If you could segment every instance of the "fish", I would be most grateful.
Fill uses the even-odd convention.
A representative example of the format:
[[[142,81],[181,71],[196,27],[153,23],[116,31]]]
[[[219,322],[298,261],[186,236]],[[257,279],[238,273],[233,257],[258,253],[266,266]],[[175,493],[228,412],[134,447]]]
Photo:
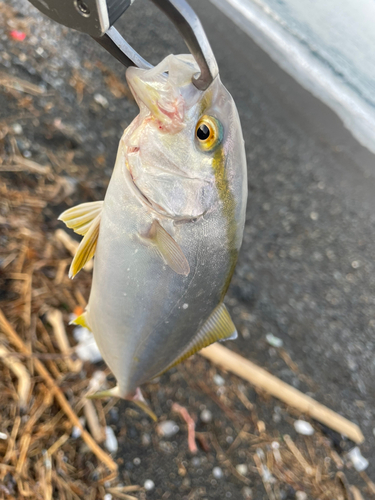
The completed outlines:
[[[192,55],[169,55],[152,69],[128,68],[126,74],[128,85],[139,107],[139,114],[125,130],[119,143],[115,165],[104,200],[86,203],[68,209],[58,218],[83,237],[68,272],[72,279],[95,254],[91,292],[85,312],[74,322],[91,329],[104,360],[116,378],[117,385],[97,396],[115,396],[130,400],[140,399],[139,387],[213,342],[237,338],[236,328],[223,301],[234,271],[243,237],[247,197],[247,170],[245,148],[239,116],[233,99],[217,75],[206,90],[199,90],[193,83],[193,79],[200,71]]]

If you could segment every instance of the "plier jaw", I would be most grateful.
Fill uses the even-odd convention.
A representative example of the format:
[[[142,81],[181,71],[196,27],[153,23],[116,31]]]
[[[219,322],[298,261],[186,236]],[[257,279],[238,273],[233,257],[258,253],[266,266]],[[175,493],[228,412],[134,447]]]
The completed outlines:
[[[153,67],[135,51],[124,39],[112,24],[120,17],[133,2],[133,0],[29,0],[32,4],[49,17],[59,23],[90,35],[112,55],[126,67],[135,66],[146,69]],[[200,69],[200,74],[193,78],[194,85],[201,90],[206,90],[218,74],[218,68],[214,55],[202,26],[194,11],[185,0],[152,0],[169,18],[177,28],[195,59]]]

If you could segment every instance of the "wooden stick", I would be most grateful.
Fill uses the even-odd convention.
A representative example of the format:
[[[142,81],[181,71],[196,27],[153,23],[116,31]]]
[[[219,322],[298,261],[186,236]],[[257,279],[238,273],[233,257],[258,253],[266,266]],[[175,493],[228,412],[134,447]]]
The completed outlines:
[[[42,378],[43,378],[64,412],[74,426],[78,427],[81,432],[81,436],[90,449],[97,457],[103,463],[113,472],[117,472],[117,465],[112,459],[95,441],[92,437],[83,427],[77,415],[69,404],[61,390],[55,383],[53,379],[41,361],[35,358],[34,359],[34,364],[37,371]],[[31,355],[31,352],[15,331],[6,318],[1,309],[0,310],[0,330],[7,335],[8,338],[17,349],[24,354]]]
[[[21,408],[26,408],[27,402],[29,395],[31,385],[31,381],[30,376],[27,370],[23,364],[13,357],[11,357],[11,352],[4,346],[0,344],[0,358],[8,367],[14,374],[18,379],[18,388],[17,390],[19,398],[19,403]]]
[[[57,309],[50,309],[47,313],[46,318],[48,322],[52,326],[55,338],[60,350],[64,354],[69,355],[72,351],[67,335],[64,324],[62,312]],[[80,359],[74,360],[68,358],[64,361],[67,363],[69,370],[75,373],[79,372],[82,368],[83,363]]]
[[[217,343],[216,343],[200,351],[200,354],[214,363],[242,378],[254,385],[260,388],[289,405],[308,415],[316,420],[321,422],[332,429],[346,436],[350,439],[359,444],[364,441],[364,437],[359,427],[345,418],[297,390],[248,360]]]

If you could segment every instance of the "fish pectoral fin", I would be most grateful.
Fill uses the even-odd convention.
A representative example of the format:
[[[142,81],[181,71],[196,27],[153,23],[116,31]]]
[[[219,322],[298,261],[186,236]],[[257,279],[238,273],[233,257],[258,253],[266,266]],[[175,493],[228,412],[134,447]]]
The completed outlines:
[[[83,313],[75,318],[74,320],[70,321],[69,325],[76,325],[81,326],[88,329],[90,331],[92,331],[89,325],[88,325],[86,312]]]
[[[157,220],[154,220],[147,235],[140,236],[141,240],[146,243],[152,244],[157,250],[159,254],[167,265],[178,274],[186,276],[190,273],[190,266],[181,248],[178,244],[160,224]]]
[[[67,227],[73,229],[77,234],[84,235],[88,232],[93,221],[101,212],[103,207],[103,201],[96,201],[81,204],[66,210],[58,217],[58,221],[59,220],[63,221]]]
[[[206,347],[217,341],[233,340],[237,338],[237,331],[235,326],[225,305],[221,302],[214,310],[194,338],[193,338],[184,351],[165,371],[166,371],[188,358],[205,347]]]
[[[79,245],[76,253],[71,264],[69,271],[69,278],[73,278],[84,266],[94,255],[95,253],[99,231],[101,216],[100,212],[91,223],[89,230],[86,233]]]

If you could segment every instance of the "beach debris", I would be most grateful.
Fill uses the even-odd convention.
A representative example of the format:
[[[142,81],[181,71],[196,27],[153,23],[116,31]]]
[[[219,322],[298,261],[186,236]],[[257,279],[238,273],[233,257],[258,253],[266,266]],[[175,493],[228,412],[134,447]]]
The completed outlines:
[[[150,491],[154,489],[155,485],[154,481],[153,481],[150,479],[146,479],[144,483],[144,488],[146,491]]]
[[[163,437],[168,438],[172,437],[176,434],[177,434],[179,430],[179,426],[172,420],[164,420],[166,421],[159,422],[157,425],[156,429],[159,435]]]
[[[225,383],[225,379],[219,374],[215,374],[213,378],[213,381],[217,386],[222,387]]]
[[[248,473],[248,466],[245,464],[240,464],[236,465],[236,471],[240,474],[244,476]]]
[[[322,422],[330,428],[348,437],[358,444],[364,442],[364,437],[359,427],[345,418],[284,382],[279,379],[245,358],[217,343],[202,350],[199,354],[225,369],[248,381],[252,384],[264,390],[270,394],[318,421]]]
[[[72,347],[70,346],[64,324],[62,312],[57,309],[51,309],[46,313],[46,318],[48,322],[52,327],[56,341],[58,345],[61,352],[66,355],[65,361],[70,369],[73,373],[78,372],[82,369],[82,360],[73,360],[70,358],[72,351]]]
[[[24,41],[26,37],[26,33],[21,31],[15,30],[11,30],[10,33],[11,38],[17,41]]]
[[[5,440],[8,439],[8,435],[6,433],[0,432],[0,438],[1,440]]]
[[[363,457],[359,448],[360,447],[354,447],[348,452],[346,456],[350,460],[354,467],[358,472],[361,472],[365,470],[369,465],[369,461],[364,457]]]
[[[283,345],[283,340],[278,337],[275,336],[271,333],[267,333],[265,338],[266,338],[267,343],[273,347],[277,348],[281,348]]]
[[[73,335],[78,344],[74,348],[75,352],[81,361],[89,361],[92,363],[96,363],[102,360],[102,356],[100,352],[94,337],[92,333],[85,327],[78,326],[73,329]]]
[[[300,434],[304,435],[309,436],[313,435],[315,431],[314,429],[309,422],[302,420],[296,420],[294,423],[294,427],[296,431]]]
[[[212,469],[212,471],[213,477],[218,480],[222,479],[224,476],[223,470],[219,467],[217,466]]]
[[[17,377],[18,381],[18,387],[17,391],[19,399],[20,408],[24,409],[26,408],[31,386],[31,382],[29,373],[25,366],[19,360],[12,356],[12,352],[8,350],[4,345],[0,345],[0,359],[13,373]]]
[[[188,430],[188,446],[190,452],[195,454],[198,450],[195,439],[195,423],[193,419],[189,414],[186,408],[182,407],[177,403],[173,403],[172,407],[172,411],[180,414],[180,415],[187,424]]]
[[[104,443],[107,450],[111,453],[116,453],[118,450],[118,442],[116,436],[112,427],[106,426],[105,429],[105,443]]]
[[[212,420],[213,416],[211,411],[207,409],[204,409],[200,414],[200,420],[204,423],[210,423]]]

